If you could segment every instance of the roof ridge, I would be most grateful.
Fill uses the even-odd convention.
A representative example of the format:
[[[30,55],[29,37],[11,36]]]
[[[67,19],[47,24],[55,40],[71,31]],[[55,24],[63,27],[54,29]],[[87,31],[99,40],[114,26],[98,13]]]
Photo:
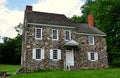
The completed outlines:
[[[47,14],[58,15],[62,15],[66,17],[65,14],[61,14],[59,13],[60,14],[56,13],[47,12],[37,11],[33,11],[30,13],[40,13]]]

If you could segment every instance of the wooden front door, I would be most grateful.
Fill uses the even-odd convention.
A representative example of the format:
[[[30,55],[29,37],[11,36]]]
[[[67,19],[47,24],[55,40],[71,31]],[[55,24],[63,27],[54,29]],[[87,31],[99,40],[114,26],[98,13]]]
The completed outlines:
[[[67,52],[66,50],[66,66],[74,66],[74,55],[72,50],[68,50]]]

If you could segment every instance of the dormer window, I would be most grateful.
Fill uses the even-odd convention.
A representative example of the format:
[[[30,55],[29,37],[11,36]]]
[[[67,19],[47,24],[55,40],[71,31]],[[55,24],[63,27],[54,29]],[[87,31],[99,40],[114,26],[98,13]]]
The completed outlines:
[[[65,30],[65,39],[66,41],[71,40],[71,31],[69,30]]]
[[[58,30],[54,29],[52,29],[52,40],[58,40]]]
[[[89,45],[94,45],[94,36],[88,36],[88,41]]]
[[[35,28],[35,38],[38,39],[42,39],[42,28]]]

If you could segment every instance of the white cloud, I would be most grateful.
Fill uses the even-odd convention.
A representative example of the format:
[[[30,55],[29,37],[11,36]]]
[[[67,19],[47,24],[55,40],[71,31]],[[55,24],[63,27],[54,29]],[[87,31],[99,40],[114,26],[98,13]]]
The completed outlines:
[[[16,26],[21,22],[24,22],[22,21],[23,19],[23,12],[16,10],[10,10],[6,7],[3,5],[4,4],[4,0],[3,0],[3,4],[1,2],[0,9],[0,36],[11,37],[12,38],[16,36],[17,34],[14,28]]]
[[[80,16],[81,14],[81,12],[80,7],[85,3],[81,1],[83,0],[39,0],[39,2],[35,4],[33,4],[33,9],[39,11],[48,12],[57,13],[64,14],[69,17],[73,17],[71,16],[76,15]]]
[[[6,4],[6,0],[0,0],[0,5],[4,4],[5,2]]]
[[[46,12],[57,13],[64,14],[69,17],[73,16],[74,15],[78,15],[80,16],[81,14],[80,7],[85,3],[81,1],[83,0],[38,0],[38,3],[34,4],[33,5],[33,10],[41,11]],[[11,10],[6,7],[5,4],[7,0],[0,0],[0,36],[10,37],[12,38],[16,36],[17,34],[14,28],[16,26],[21,22],[22,23],[23,23],[24,9],[23,11],[15,10]]]

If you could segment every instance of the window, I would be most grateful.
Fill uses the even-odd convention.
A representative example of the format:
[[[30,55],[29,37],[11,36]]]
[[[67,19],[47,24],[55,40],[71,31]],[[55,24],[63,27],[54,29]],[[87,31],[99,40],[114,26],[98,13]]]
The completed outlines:
[[[91,60],[95,60],[95,56],[94,58],[95,54],[96,53],[90,53]]]
[[[54,29],[52,31],[52,40],[58,40],[58,30]]]
[[[38,48],[34,48],[33,51],[33,59],[39,60],[44,59],[44,49]]]
[[[88,36],[88,41],[89,45],[94,45],[94,36]]]
[[[53,50],[53,59],[58,59],[57,54],[57,50]]]
[[[65,40],[71,40],[71,31],[67,30],[65,30]]]
[[[60,60],[61,58],[61,50],[57,49],[50,49],[50,59],[56,60]]]
[[[94,61],[98,60],[98,53],[94,52],[88,52],[88,60]]]
[[[35,38],[38,39],[42,39],[42,28],[36,28],[35,31]]]

